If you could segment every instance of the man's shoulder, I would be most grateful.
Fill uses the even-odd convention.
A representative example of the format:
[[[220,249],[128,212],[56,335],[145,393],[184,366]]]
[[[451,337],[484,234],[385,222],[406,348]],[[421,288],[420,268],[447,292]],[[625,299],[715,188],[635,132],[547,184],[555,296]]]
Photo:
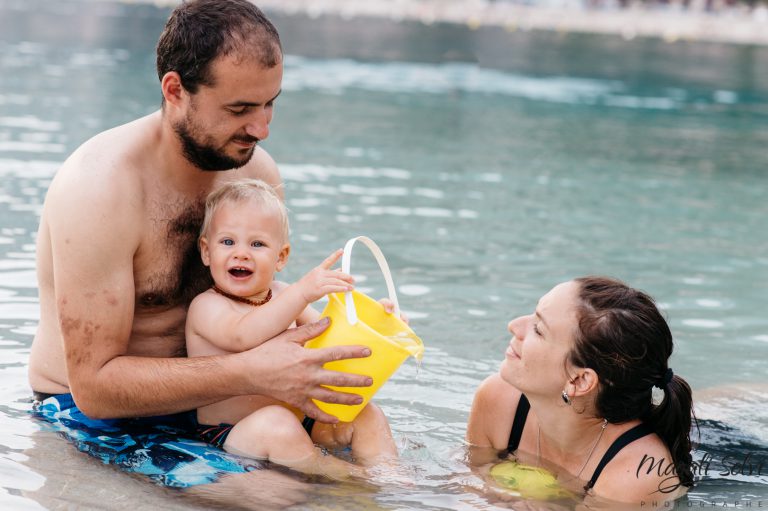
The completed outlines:
[[[248,164],[243,167],[240,177],[246,177],[260,179],[271,185],[277,190],[281,197],[284,197],[282,186],[282,179],[276,163],[272,157],[262,148],[257,146],[251,159]]]
[[[49,193],[61,193],[74,197],[81,195],[90,196],[94,194],[107,195],[113,194],[124,197],[135,196],[141,185],[139,168],[141,159],[145,157],[149,147],[147,134],[141,134],[150,127],[152,120],[150,116],[101,132],[87,140],[67,158],[57,173]]]

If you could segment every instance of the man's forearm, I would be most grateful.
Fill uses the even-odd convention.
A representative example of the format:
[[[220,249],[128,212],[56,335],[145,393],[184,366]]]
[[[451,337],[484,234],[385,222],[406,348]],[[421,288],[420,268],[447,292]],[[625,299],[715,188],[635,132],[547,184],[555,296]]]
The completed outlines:
[[[187,358],[159,358],[128,356],[116,357],[103,366],[92,380],[71,385],[73,396],[79,408],[87,415],[93,418],[114,418],[165,415],[190,410],[234,396],[249,393],[238,354],[229,355]]]

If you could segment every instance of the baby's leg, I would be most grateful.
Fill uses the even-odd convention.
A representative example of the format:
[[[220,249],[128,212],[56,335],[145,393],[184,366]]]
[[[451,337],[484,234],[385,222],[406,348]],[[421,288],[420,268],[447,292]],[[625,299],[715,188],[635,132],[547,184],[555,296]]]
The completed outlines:
[[[294,414],[283,406],[273,405],[255,411],[237,423],[230,432],[224,444],[224,449],[230,453],[256,458],[265,458],[273,462],[301,472],[324,475],[334,478],[346,478],[350,476],[362,476],[363,472],[360,468],[331,456],[325,456],[315,446]]]
[[[374,403],[369,403],[358,415],[352,423],[341,423],[334,425],[316,423],[311,435],[315,442],[330,448],[341,448],[350,446],[354,457],[361,465],[370,466],[388,459],[395,459],[399,455],[388,423],[382,411]]]
[[[398,457],[398,452],[386,417],[379,407],[370,402],[360,413],[353,422],[354,429],[351,441],[352,454],[364,465],[369,465],[389,459],[394,459]]]

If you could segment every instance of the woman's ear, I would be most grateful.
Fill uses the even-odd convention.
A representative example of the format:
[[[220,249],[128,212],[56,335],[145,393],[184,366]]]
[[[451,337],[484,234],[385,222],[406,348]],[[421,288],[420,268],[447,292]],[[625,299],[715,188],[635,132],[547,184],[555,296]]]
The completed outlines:
[[[583,368],[576,371],[575,377],[571,380],[569,384],[573,389],[573,396],[575,397],[587,395],[597,388],[599,383],[599,379],[595,371],[590,368]]]
[[[276,265],[276,271],[279,272],[286,266],[290,252],[290,244],[285,244],[281,249],[280,254],[279,252],[278,259]]]

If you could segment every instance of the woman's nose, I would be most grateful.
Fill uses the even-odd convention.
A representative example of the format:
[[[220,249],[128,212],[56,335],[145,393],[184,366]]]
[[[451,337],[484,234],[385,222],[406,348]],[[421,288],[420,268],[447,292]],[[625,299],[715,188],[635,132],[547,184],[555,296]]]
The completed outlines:
[[[525,327],[526,319],[530,316],[522,316],[511,320],[508,324],[508,330],[513,336],[522,341],[525,336]]]

